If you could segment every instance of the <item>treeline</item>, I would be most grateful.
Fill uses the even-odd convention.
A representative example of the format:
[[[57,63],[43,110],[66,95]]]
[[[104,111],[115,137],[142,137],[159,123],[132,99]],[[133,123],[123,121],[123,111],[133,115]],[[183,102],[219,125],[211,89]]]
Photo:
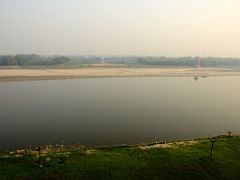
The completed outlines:
[[[16,56],[10,55],[0,56],[0,65],[3,66],[47,66],[58,65],[63,64],[71,60],[67,57],[63,56],[54,56],[48,57],[36,55],[26,55],[20,54],[18,55],[14,55]]]
[[[231,58],[209,57],[181,57],[177,58],[165,57],[150,57],[130,56],[79,56],[75,57],[70,57],[70,62],[69,60],[68,64],[76,65],[95,64],[124,64],[130,66],[177,66],[194,67],[198,66],[205,67],[227,67],[240,66],[240,59],[236,58]]]
[[[68,65],[77,66],[95,64],[124,64],[130,66],[181,66],[194,67],[198,66],[205,67],[227,67],[240,66],[240,59],[236,58],[229,58],[207,57],[181,57],[177,58],[167,57],[151,57],[129,56],[42,56],[33,54],[29,55],[20,54],[18,55],[10,55],[0,56],[0,66],[55,66],[62,65],[64,68],[64,65]]]
[[[184,57],[174,58],[162,57],[158,58],[151,57],[147,58],[138,58],[137,60],[137,64],[148,65],[170,66],[185,66],[194,67],[198,66],[205,67],[227,67],[240,66],[240,59],[236,58],[227,58],[207,57]]]

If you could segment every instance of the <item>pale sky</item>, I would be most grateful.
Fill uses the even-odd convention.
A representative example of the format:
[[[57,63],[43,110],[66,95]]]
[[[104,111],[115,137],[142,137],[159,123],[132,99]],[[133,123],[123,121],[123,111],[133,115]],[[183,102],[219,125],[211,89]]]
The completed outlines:
[[[34,53],[44,55],[51,55],[55,54],[64,55],[133,55],[162,56],[209,56],[240,57],[240,0],[0,0],[0,54],[16,54],[20,53],[29,54]]]

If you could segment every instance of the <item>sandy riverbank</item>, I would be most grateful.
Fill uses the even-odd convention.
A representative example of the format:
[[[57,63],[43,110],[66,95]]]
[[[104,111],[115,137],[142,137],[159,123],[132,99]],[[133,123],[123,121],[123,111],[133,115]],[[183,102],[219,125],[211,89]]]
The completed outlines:
[[[60,79],[84,78],[88,78],[114,77],[149,76],[205,76],[203,77],[210,76],[240,76],[240,71],[235,69],[223,68],[205,68],[201,69],[191,68],[125,68],[127,67],[119,68],[97,68],[85,67],[87,68],[69,69],[0,69],[0,81],[7,81],[30,80],[37,80]]]

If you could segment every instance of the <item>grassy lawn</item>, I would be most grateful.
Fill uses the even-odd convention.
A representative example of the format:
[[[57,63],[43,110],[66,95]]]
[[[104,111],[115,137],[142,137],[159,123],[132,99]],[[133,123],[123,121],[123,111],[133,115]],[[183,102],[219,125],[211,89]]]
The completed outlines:
[[[43,165],[42,169],[37,162],[37,157],[33,155],[28,155],[21,157],[0,155],[0,179],[202,179],[240,179],[240,137],[223,137],[217,139],[214,145],[213,154],[213,158],[209,158],[210,154],[211,144],[209,140],[201,140],[196,143],[190,144],[172,143],[172,146],[160,147],[149,146],[147,147],[120,147],[102,148],[90,149],[84,148],[72,150],[66,150],[62,153],[54,153],[41,157]]]

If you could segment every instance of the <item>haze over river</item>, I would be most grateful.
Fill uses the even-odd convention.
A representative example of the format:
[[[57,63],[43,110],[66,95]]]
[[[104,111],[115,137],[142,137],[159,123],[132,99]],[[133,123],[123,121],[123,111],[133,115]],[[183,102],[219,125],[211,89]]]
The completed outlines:
[[[60,144],[63,139],[65,145],[78,144],[94,146],[144,143],[163,140],[171,140],[201,137],[216,135],[230,131],[236,134],[240,132],[240,76],[218,77],[199,78],[197,82],[193,77],[150,77],[106,78],[63,80],[7,82],[0,82],[0,151],[44,145],[48,143]]]

